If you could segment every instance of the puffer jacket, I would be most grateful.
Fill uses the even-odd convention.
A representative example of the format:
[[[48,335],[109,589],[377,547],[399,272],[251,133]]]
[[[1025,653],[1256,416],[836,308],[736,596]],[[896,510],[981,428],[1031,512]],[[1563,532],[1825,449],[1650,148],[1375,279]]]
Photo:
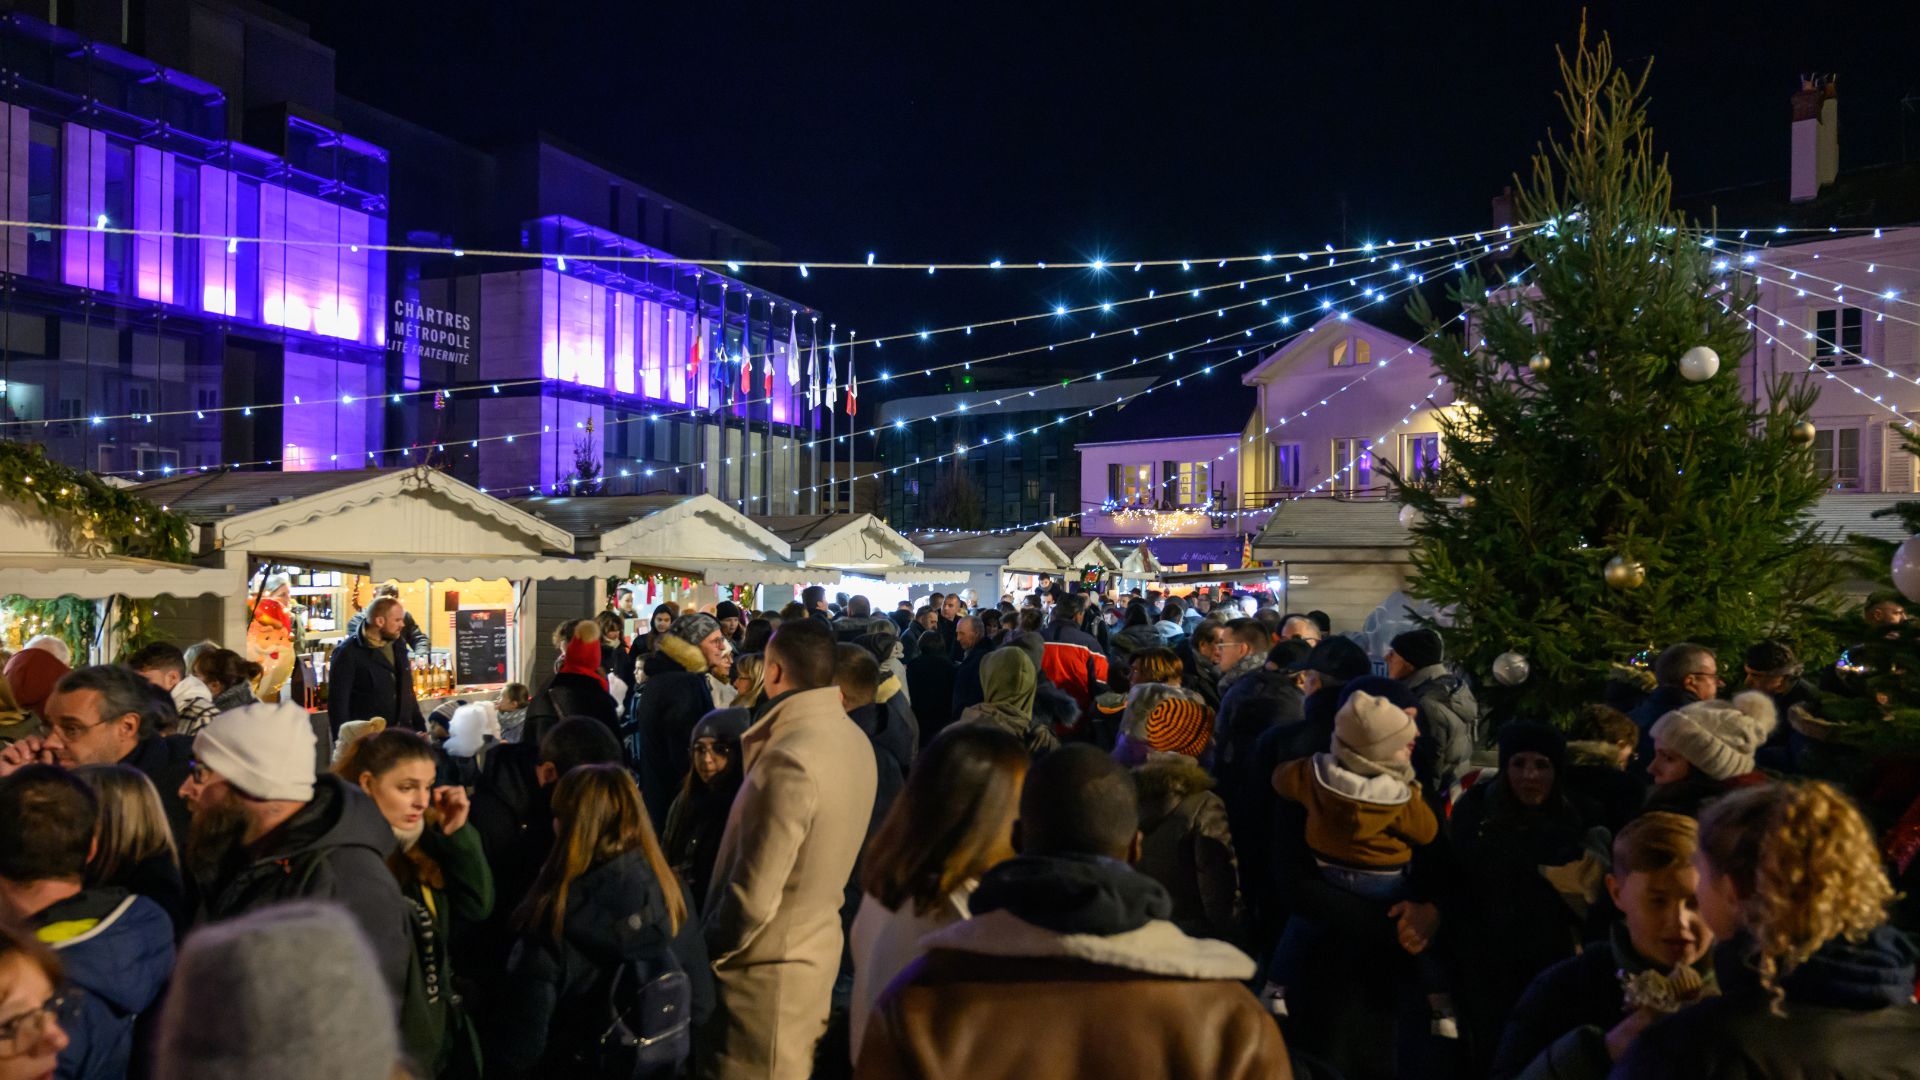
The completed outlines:
[[[1740,937],[1715,948],[1714,965],[1722,995],[1684,1009],[1647,1027],[1609,1074],[1620,1080],[1697,1080],[1809,1080],[1834,1076],[1853,1080],[1909,1080],[1920,1072],[1920,1007],[1913,1003],[1916,968],[1916,945],[1901,932],[1883,924],[1859,944],[1837,937],[1779,982],[1786,995],[1778,1016],[1745,957],[1750,943]]]
[[[52,947],[61,960],[67,983],[81,992],[77,1008],[60,1019],[71,1042],[59,1055],[57,1076],[87,1080],[119,1080],[127,1075],[133,1052],[135,1022],[156,1000],[169,979],[175,955],[172,921],[155,902],[115,887],[88,888],[39,912],[30,920],[35,937]]]
[[[1421,734],[1432,741],[1435,758],[1434,773],[1437,787],[1450,784],[1470,760],[1479,728],[1480,708],[1471,688],[1463,678],[1453,673],[1443,664],[1435,664],[1416,670],[1404,680],[1409,692],[1418,701],[1418,719]]]
[[[627,715],[628,745],[647,810],[657,830],[663,830],[670,807],[691,765],[689,745],[693,728],[715,705],[704,655],[698,647],[671,635],[662,635],[643,663],[645,677],[634,693]]]
[[[1240,941],[1242,916],[1237,864],[1224,801],[1213,791],[1214,781],[1195,759],[1182,754],[1154,753],[1132,770],[1139,799],[1139,827],[1142,834],[1142,853],[1134,869],[1162,884],[1172,901],[1171,921],[1188,935],[1234,942]]]

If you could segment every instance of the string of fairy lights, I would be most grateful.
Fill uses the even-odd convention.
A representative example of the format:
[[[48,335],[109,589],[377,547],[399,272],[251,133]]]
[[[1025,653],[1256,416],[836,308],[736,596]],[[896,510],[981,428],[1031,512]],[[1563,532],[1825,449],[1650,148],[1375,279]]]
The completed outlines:
[[[1108,313],[1127,306],[1182,297],[1197,299],[1217,290],[1245,290],[1249,285],[1278,280],[1291,284],[1296,274],[1323,274],[1329,270],[1379,262],[1383,255],[1373,254],[1352,260],[1292,271],[1163,292],[1152,288],[1145,294],[1069,307],[1059,304],[1044,312],[892,334],[858,342],[878,346],[887,341],[927,340],[941,335],[1004,326],[1091,312]],[[94,426],[121,419],[150,423],[156,419],[192,415],[197,419],[224,414],[253,415],[253,411],[354,404],[383,397],[394,406],[422,398],[435,398],[438,405],[459,395],[500,394],[503,389],[542,385],[548,381],[545,377],[494,381],[466,387],[446,387],[357,396],[347,393],[329,397],[292,396],[291,400],[263,400],[219,406],[88,415],[84,420]],[[911,370],[899,376],[884,367],[876,377],[840,384],[854,394],[861,385],[884,384],[916,374],[927,377],[956,368],[1032,354],[1076,343],[1072,338],[1046,344]],[[1440,255],[1410,262],[1390,258],[1385,268],[1347,276],[1350,285],[1375,277],[1407,273],[1448,260],[1449,256]],[[1142,332],[1180,322],[1192,315],[1126,326],[1109,332],[1090,332],[1086,340],[1130,334],[1138,337]],[[691,405],[664,415],[692,415],[717,408],[749,406],[775,400],[782,395],[767,395],[707,406]],[[772,350],[732,354],[716,359],[729,365],[746,365],[758,360],[797,359]],[[1309,280],[1301,289],[1261,297],[1264,303],[1335,286],[1336,280]],[[54,423],[78,422],[79,418],[0,420],[0,427],[48,426]],[[839,347],[852,347],[854,340],[827,343],[829,368]],[[1420,249],[1438,246],[1442,241],[1412,241]],[[1502,237],[1529,230],[1498,230]],[[144,475],[144,470],[127,470],[125,475]],[[1482,255],[1492,248],[1482,244]]]
[[[1018,356],[1029,355],[1062,347],[1126,335],[1142,330],[1174,325],[1189,320],[1209,317],[1207,312],[1187,314],[1107,331],[1006,352],[930,366],[922,369],[922,374],[930,374]],[[366,451],[366,461],[377,462],[384,457],[398,455],[404,462],[412,463],[415,451],[438,453],[464,442],[471,449],[486,443],[512,443],[521,438],[532,438],[553,433],[553,424],[543,424],[540,430],[482,435],[470,438],[426,442]],[[1425,277],[1417,268],[1445,261],[1464,266],[1463,262],[1446,253],[1410,264],[1393,264],[1398,268],[1380,270],[1348,278],[1355,283],[1368,277],[1389,274],[1400,275],[1403,281],[1418,285]],[[285,456],[235,462],[199,469],[122,470],[118,475],[145,476],[151,470],[163,476],[208,471],[217,468],[234,469],[281,464],[286,461]],[[663,410],[607,421],[607,426],[656,421],[681,416],[693,416],[708,413],[708,407],[690,406],[682,409]],[[1228,311],[1267,307],[1276,299],[1331,286],[1310,284],[1299,289],[1217,307],[1211,317],[1220,318]],[[1167,356],[1202,347],[1220,341],[1223,335],[1212,335],[1207,339],[1171,350]],[[1369,285],[1363,287],[1350,299],[1383,296],[1385,291]],[[817,438],[800,444],[808,449],[836,439],[844,443],[846,435]],[[733,402],[730,408],[774,401],[775,397],[756,397]],[[707,462],[677,465],[669,472],[675,476],[686,470],[707,468]],[[528,491],[565,490],[569,484],[555,483],[544,488],[539,484],[526,485]],[[1486,245],[1486,250],[1470,257],[1476,259],[1507,249],[1509,245]],[[1143,362],[1138,356],[1125,365],[1116,365],[1097,374],[1102,375]],[[1335,310],[1340,302],[1322,299],[1320,311]],[[890,373],[885,372],[862,382],[890,382]],[[1292,313],[1283,313],[1277,321],[1284,325],[1292,325]],[[650,476],[669,470],[647,469],[639,475]],[[1233,333],[1249,336],[1253,328],[1240,328]],[[917,419],[937,419],[947,413],[939,413]],[[735,459],[726,456],[721,464],[732,465]],[[337,463],[340,455],[331,454],[328,462]],[[757,451],[749,455],[751,460],[760,456]]]

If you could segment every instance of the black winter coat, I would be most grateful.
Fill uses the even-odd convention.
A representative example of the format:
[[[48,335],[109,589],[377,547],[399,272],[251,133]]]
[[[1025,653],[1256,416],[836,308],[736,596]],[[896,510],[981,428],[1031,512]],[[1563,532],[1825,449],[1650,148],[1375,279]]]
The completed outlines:
[[[412,922],[406,902],[386,861],[397,845],[391,826],[368,796],[330,773],[316,778],[313,798],[289,819],[254,843],[230,852],[216,879],[199,881],[207,919],[221,920],[276,903],[299,899],[334,901],[344,907],[364,933],[396,1004],[404,1000],[413,948]]]
[[[1649,1025],[1609,1075],[1622,1080],[1783,1080],[1912,1078],[1920,1075],[1920,1006],[1913,1005],[1916,949],[1911,939],[1885,925],[1858,944],[1835,938],[1782,980],[1784,1016],[1777,1016],[1743,955],[1747,943],[1739,938],[1717,947],[1714,959],[1722,994]]]
[[[1251,760],[1256,742],[1265,731],[1298,723],[1304,718],[1304,696],[1290,674],[1263,666],[1236,679],[1219,693],[1219,707],[1215,723],[1215,759],[1218,771],[1231,774],[1234,764]]]
[[[607,689],[592,677],[575,672],[557,672],[534,697],[529,705],[526,716],[527,723],[554,722],[576,716],[588,717],[603,723],[618,741],[621,733],[617,704]]]
[[[365,642],[364,636],[356,635],[346,639],[334,653],[329,678],[329,720],[335,734],[345,722],[384,717],[390,726],[416,731],[425,731],[424,721],[413,689],[409,650],[404,639],[391,643],[392,663]]]
[[[186,850],[191,815],[178,791],[191,772],[194,736],[186,735],[150,736],[139,741],[134,749],[118,763],[130,766],[147,776],[157,790],[175,841],[176,850]]]
[[[717,853],[732,803],[743,780],[736,763],[715,778],[712,788],[695,781],[696,789],[682,791],[672,802],[662,840],[664,854],[693,897],[704,897],[708,895]]]
[[[951,718],[956,719],[967,708],[984,702],[984,692],[980,676],[980,667],[986,655],[994,648],[989,642],[982,640],[966,653],[959,662],[954,679],[950,710]]]
[[[956,714],[951,709],[956,681],[956,665],[944,655],[921,654],[906,662],[907,686],[920,727],[922,746],[930,743],[952,720]]]
[[[671,804],[691,766],[689,746],[693,727],[714,707],[703,653],[697,647],[669,635],[662,638],[659,649],[644,661],[645,676],[629,706],[627,730],[632,733],[629,743],[643,799],[657,831],[663,831]]]
[[[686,974],[690,985],[693,1023],[696,1027],[711,1014],[716,996],[695,906],[683,885],[679,885],[688,915],[676,934],[671,928],[664,893],[643,853],[636,849],[623,853],[587,872],[570,885],[563,938],[557,943],[538,932],[522,936],[508,962],[508,990],[487,1051],[487,1072],[490,1077],[599,1076],[591,1066],[598,1040],[609,1024],[608,995],[614,971],[628,962],[648,964],[650,974],[666,971],[668,952]]]

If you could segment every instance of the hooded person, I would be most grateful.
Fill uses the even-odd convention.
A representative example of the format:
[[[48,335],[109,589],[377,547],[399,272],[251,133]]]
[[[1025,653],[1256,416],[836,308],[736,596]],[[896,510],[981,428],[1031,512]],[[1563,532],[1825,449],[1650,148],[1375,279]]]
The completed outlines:
[[[336,775],[314,773],[314,733],[305,711],[290,702],[256,704],[219,714],[192,741],[194,769],[180,790],[193,816],[183,861],[199,889],[206,918],[217,921],[293,899],[330,900],[345,907],[367,937],[394,1002],[404,997],[413,949],[412,916],[386,861],[398,846],[391,826],[371,798]]]
[[[600,626],[593,618],[577,621],[563,643],[561,659],[556,672],[535,696],[527,711],[528,720],[554,721],[573,716],[587,716],[600,721],[617,734],[620,729],[618,705],[611,693],[608,678],[602,668],[602,651]]]
[[[1009,636],[1005,647],[1023,649],[1033,663],[1036,675],[1033,715],[1036,722],[1044,725],[1058,737],[1080,730],[1082,715],[1081,706],[1068,694],[1053,683],[1046,673],[1044,665],[1045,642],[1037,632],[1018,632]]]
[[[689,743],[690,769],[668,812],[662,843],[667,860],[694,897],[704,897],[711,881],[714,861],[732,803],[743,777],[740,737],[752,723],[751,709],[732,707],[710,711],[694,726]]]
[[[1192,938],[1167,919],[1173,907],[1161,885],[1126,865],[1139,854],[1136,787],[1125,769],[1094,747],[1075,744],[1036,761],[1022,790],[1014,843],[1020,854],[985,871],[969,901],[971,916],[923,938],[926,954],[906,968],[879,996],[857,1053],[856,1076],[1162,1076],[1178,1080],[1284,1078],[1292,1076],[1281,1034],[1241,983],[1253,974],[1254,962],[1228,943]]]
[[[1017,648],[1003,648],[990,652],[981,664],[981,683],[985,700],[964,710],[955,723],[977,723],[995,727],[1021,738],[1031,754],[1037,757],[1057,747],[1060,743],[1046,725],[1036,722],[1033,717],[1036,688],[1036,671],[1027,652]]]
[[[1203,768],[1213,762],[1212,735],[1215,715],[1198,693],[1173,684],[1157,682],[1141,682],[1129,688],[1113,755],[1121,763],[1130,767],[1141,765],[1156,748],[1149,734],[1156,729],[1163,731],[1177,729],[1195,733],[1179,747],[1166,747],[1191,757]]]
[[[1765,783],[1767,778],[1756,767],[1756,755],[1776,728],[1778,719],[1772,697],[1758,691],[1743,691],[1730,701],[1702,700],[1665,714],[1650,729],[1655,751],[1649,770],[1655,782],[1647,796],[1646,809],[1696,816],[1708,802],[1739,788]]]
[[[904,642],[891,622],[884,618],[876,617],[871,622],[872,632],[855,639],[855,643],[867,648],[878,657],[882,668],[883,680],[889,674],[898,681],[901,692],[907,694],[907,703],[911,704],[910,690],[907,686],[906,664],[907,656]],[[883,648],[882,641],[892,643]]]
[[[301,902],[280,904],[195,931],[182,949],[167,999],[158,1017],[155,1080],[391,1080],[401,1059],[394,1003],[380,976],[380,964],[350,915],[331,903]]]
[[[629,746],[648,813],[658,828],[664,829],[667,814],[690,766],[691,733],[701,718],[717,706],[709,671],[716,659],[724,657],[729,647],[716,619],[703,613],[692,612],[677,617],[644,662],[644,677],[628,709]]]

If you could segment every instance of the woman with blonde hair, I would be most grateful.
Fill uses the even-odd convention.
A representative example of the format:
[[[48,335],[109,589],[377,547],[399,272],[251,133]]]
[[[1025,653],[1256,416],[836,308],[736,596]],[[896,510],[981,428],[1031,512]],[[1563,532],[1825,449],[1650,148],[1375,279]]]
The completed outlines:
[[[714,1004],[712,977],[692,899],[667,863],[631,774],[616,764],[576,766],[558,782],[553,799],[555,845],[514,919],[520,935],[508,964],[507,989],[488,1062],[489,1076],[629,1077],[653,1071],[669,1076],[688,1056],[689,1027],[705,1020]],[[609,1002],[632,1002],[621,1018],[625,1031],[616,1031]],[[640,1039],[640,1048],[620,1052],[622,1034]],[[670,1015],[657,1005],[663,997],[676,1006]]]
[[[72,772],[94,792],[97,801],[96,850],[87,867],[87,886],[113,886],[148,898],[161,907],[173,922],[176,939],[184,935],[191,912],[187,904],[176,843],[157,790],[147,775],[125,764],[78,766]]]
[[[755,652],[738,654],[735,658],[729,681],[737,694],[731,703],[731,707],[753,709],[765,699],[763,680],[764,676],[764,654]]]
[[[1719,941],[1713,965],[1722,994],[1648,1025],[1615,1065],[1612,1075],[1636,1078],[1723,1076],[1843,1076],[1853,1080],[1912,1076],[1920,1055],[1920,1008],[1913,1003],[1917,952],[1912,942],[1886,922],[1894,893],[1883,868],[1872,831],[1854,804],[1825,782],[1750,787],[1725,796],[1703,811],[1699,826],[1697,897],[1701,915]]]

